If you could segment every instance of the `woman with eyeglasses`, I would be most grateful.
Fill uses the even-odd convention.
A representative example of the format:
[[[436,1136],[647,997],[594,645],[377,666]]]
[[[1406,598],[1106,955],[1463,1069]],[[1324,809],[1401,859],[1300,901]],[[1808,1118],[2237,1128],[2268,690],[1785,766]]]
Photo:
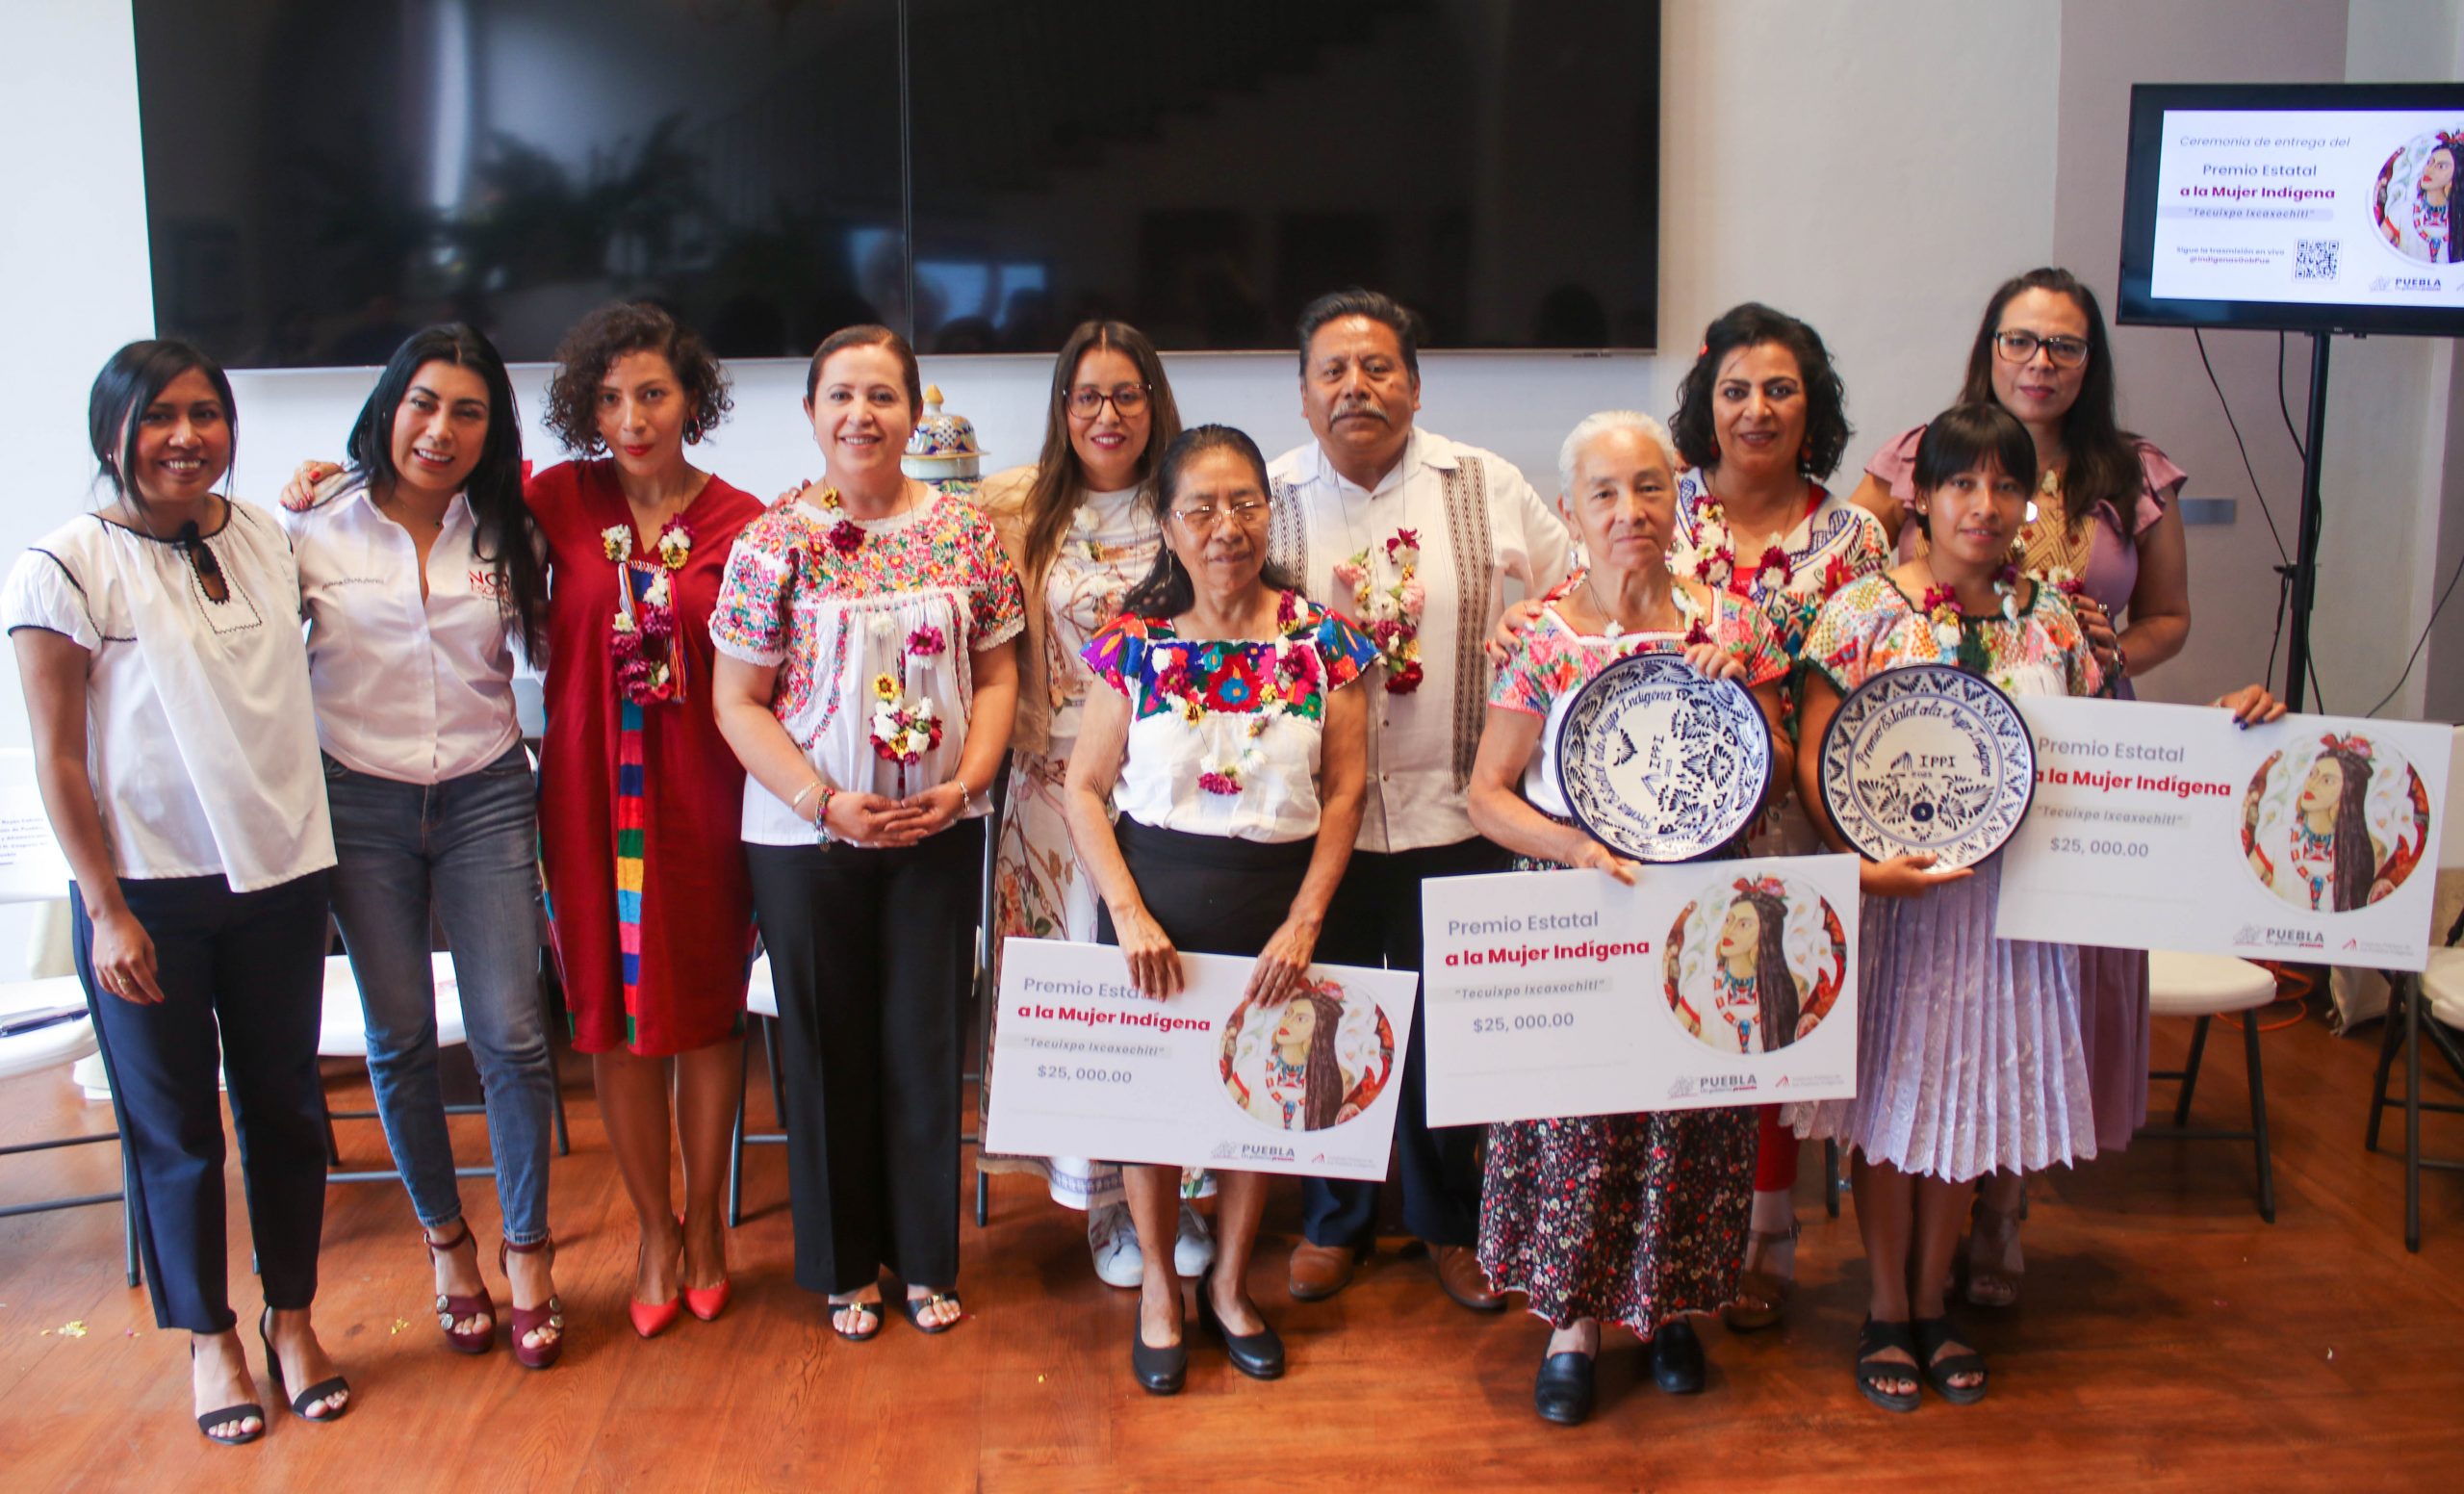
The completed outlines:
[[[1019,700],[1011,740],[1013,762],[996,852],[996,953],[1011,936],[1089,941],[1095,936],[1096,891],[1080,867],[1069,841],[1064,781],[1094,676],[1080,656],[1157,559],[1163,540],[1147,499],[1163,453],[1181,431],[1179,414],[1160,357],[1145,335],[1122,322],[1090,320],[1072,330],[1055,362],[1042,448],[1037,463],[998,473],[985,481],[979,499],[1021,575],[1029,603],[1019,658]],[[987,1156],[980,1163],[987,1172],[1032,1172],[1045,1178],[1053,1200],[1085,1212],[1095,1273],[1108,1285],[1138,1288],[1145,1261],[1116,1164],[1086,1159]],[[1180,1275],[1200,1274],[1212,1259],[1213,1243],[1202,1218],[1187,1200],[1213,1187],[1203,1172],[1183,1180],[1172,1248]],[[981,1087],[981,1111],[989,1116],[990,1074]]]
[[[2009,280],[1989,299],[1973,344],[1960,401],[1993,403],[2016,417],[2034,441],[2039,477],[2014,555],[2028,578],[2069,595],[2102,675],[2127,699],[2130,677],[2146,674],[2183,650],[2191,626],[2186,536],[2175,502],[2187,477],[2154,444],[2118,426],[2116,378],[2104,319],[2094,294],[2067,270],[2044,267]],[[2145,1120],[2148,1093],[2148,992],[2146,957],[2143,952],[2083,947],[2081,1019],[2099,1149],[2118,1152]],[[2025,1182],[2015,1174],[1995,1173],[1983,1184],[1965,1254],[1966,1297],[1977,1306],[2007,1306],[2016,1301],[2022,1268],[2017,1233]],[[1905,517],[1915,501],[1914,460],[1923,425],[1890,440],[1870,461],[1854,500],[1875,514],[1911,554],[1922,554],[1923,542],[1901,533]]]
[[[229,1299],[221,1082],[241,1145],[246,1209],[265,1307],[256,1324],[276,1391],[301,1418],[329,1422],[348,1410],[351,1395],[311,1327],[326,1183],[323,1104],[317,1062],[328,885],[336,855],[319,758],[297,575],[284,531],[269,513],[216,491],[232,463],[237,411],[224,371],[187,343],[144,340],[120,348],[98,374],[90,396],[90,442],[113,501],[49,533],[17,559],[2,605],[32,723],[36,773],[50,824],[71,869],[76,964],[117,1110],[145,1275],[159,1327],[187,1330],[196,1426],[218,1444],[250,1443],[266,1431]]]
[[[1154,562],[1082,656],[1104,688],[1090,691],[1065,782],[1072,842],[1102,900],[1098,940],[1121,947],[1132,983],[1144,996],[1165,1001],[1182,988],[1181,950],[1251,959],[1248,993],[1264,1009],[1301,1000],[1329,903],[1350,856],[1365,798],[1368,708],[1355,683],[1377,661],[1376,647],[1343,619],[1304,597],[1267,561],[1270,488],[1265,458],[1245,433],[1219,425],[1186,430],[1163,455],[1155,483],[1142,499],[1164,541]],[[1249,1295],[1245,1281],[1266,1198],[1265,1173],[1219,1172],[1218,1257],[1196,1285],[1198,1317],[1223,1338],[1233,1368],[1256,1379],[1284,1374],[1285,1348]],[[1181,1389],[1188,1360],[1175,1252],[1154,1249],[1144,1262],[1131,1352],[1133,1378],[1150,1394]],[[1138,1164],[1124,1169],[1129,1204],[1142,1239],[1160,1242],[1173,1233],[1181,1169]]]

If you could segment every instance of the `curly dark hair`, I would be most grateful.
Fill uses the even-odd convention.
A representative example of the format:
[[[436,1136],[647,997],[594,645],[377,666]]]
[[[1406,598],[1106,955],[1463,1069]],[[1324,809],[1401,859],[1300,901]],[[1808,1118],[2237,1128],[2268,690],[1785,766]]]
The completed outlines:
[[[598,391],[613,362],[629,353],[647,351],[665,357],[680,381],[688,408],[683,439],[690,445],[707,439],[732,409],[727,374],[698,334],[654,303],[623,301],[591,312],[567,334],[555,353],[556,371],[551,382],[545,422],[569,452],[587,457],[606,450],[596,418]]]
[[[1682,459],[1691,466],[1707,471],[1717,468],[1720,458],[1712,411],[1714,387],[1720,367],[1733,351],[1775,343],[1791,353],[1798,363],[1808,403],[1806,439],[1798,459],[1799,471],[1811,481],[1825,481],[1836,471],[1853,431],[1844,410],[1844,388],[1821,337],[1809,323],[1760,303],[1748,301],[1724,313],[1706,328],[1702,349],[1679,386],[1677,408],[1668,425]]]

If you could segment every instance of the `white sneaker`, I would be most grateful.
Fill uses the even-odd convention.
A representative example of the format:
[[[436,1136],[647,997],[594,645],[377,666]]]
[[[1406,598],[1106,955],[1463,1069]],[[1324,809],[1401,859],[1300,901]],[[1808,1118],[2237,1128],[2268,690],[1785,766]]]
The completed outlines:
[[[1142,1249],[1126,1204],[1117,1202],[1090,1209],[1088,1217],[1088,1238],[1095,1273],[1100,1280],[1116,1288],[1136,1288],[1142,1282],[1143,1267]]]
[[[1215,1258],[1216,1247],[1204,1219],[1189,1201],[1180,1204],[1173,1256],[1176,1275],[1187,1279],[1194,1279],[1208,1270]]]

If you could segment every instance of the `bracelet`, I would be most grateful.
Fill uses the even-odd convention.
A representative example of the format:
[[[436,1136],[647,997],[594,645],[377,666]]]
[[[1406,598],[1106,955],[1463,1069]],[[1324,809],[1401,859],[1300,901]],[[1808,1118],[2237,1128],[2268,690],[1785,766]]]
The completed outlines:
[[[790,800],[790,813],[801,818],[801,805],[808,795],[819,794],[815,812],[810,822],[818,828],[826,817],[828,808],[836,791],[817,777]]]

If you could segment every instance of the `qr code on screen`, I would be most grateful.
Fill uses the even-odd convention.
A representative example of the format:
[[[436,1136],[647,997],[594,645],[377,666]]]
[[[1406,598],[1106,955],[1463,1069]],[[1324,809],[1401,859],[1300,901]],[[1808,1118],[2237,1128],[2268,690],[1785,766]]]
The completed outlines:
[[[2293,277],[2296,281],[2330,281],[2338,278],[2340,240],[2297,240]]]

